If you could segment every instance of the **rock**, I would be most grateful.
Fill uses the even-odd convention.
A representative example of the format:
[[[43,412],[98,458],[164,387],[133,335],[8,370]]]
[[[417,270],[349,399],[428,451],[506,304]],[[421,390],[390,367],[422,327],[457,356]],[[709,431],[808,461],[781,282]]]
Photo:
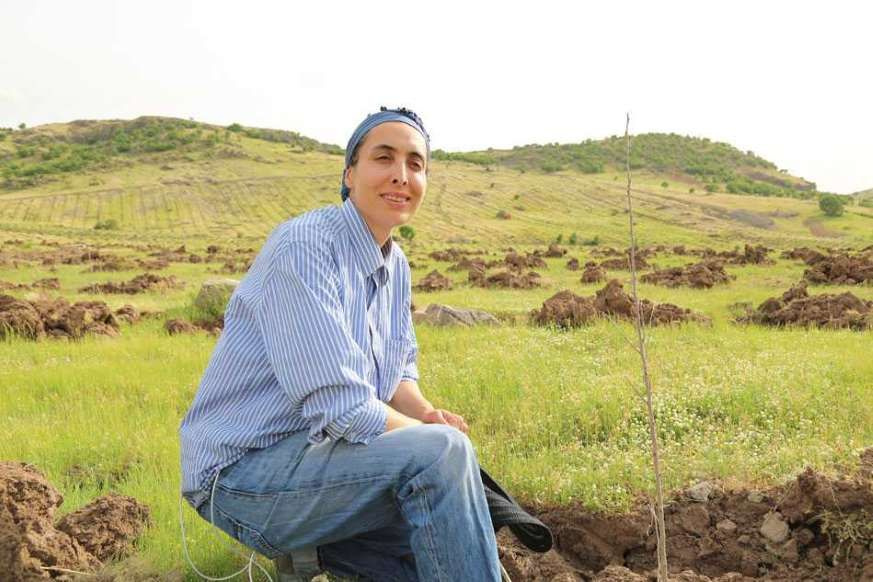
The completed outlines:
[[[717,530],[727,534],[731,534],[735,533],[737,529],[737,525],[732,520],[728,519],[723,519],[716,524]]]
[[[767,545],[768,550],[776,556],[787,562],[795,563],[799,560],[799,556],[797,542],[795,539],[790,539],[783,543],[778,545]]]
[[[211,279],[207,280],[202,284],[193,304],[195,308],[202,313],[212,316],[223,315],[228,301],[240,282],[234,279],[225,278],[221,279]]]
[[[763,523],[759,531],[765,538],[774,543],[782,543],[788,538],[789,532],[789,525],[783,520],[782,515],[777,512],[771,512],[766,515]]]
[[[700,537],[706,536],[710,526],[710,516],[705,506],[701,505],[690,505],[680,509],[676,515],[676,523],[684,530],[690,534]]]
[[[703,503],[707,502],[716,488],[714,484],[708,481],[702,481],[690,487],[686,491],[687,496],[692,500]]]
[[[758,491],[750,491],[747,497],[747,500],[752,503],[760,503],[764,501],[764,497],[762,493]]]
[[[446,305],[436,304],[431,304],[423,311],[418,311],[413,313],[413,319],[414,323],[426,323],[437,326],[463,326],[468,327],[476,325],[499,325],[499,321],[492,315],[484,311],[458,308]]]

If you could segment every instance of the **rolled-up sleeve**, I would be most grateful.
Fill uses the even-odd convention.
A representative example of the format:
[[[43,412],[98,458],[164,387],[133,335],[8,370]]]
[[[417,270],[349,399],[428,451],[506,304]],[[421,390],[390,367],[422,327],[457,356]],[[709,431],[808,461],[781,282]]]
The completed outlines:
[[[314,242],[291,242],[280,244],[271,260],[270,269],[264,281],[258,319],[270,365],[292,404],[310,424],[309,441],[315,443],[320,442],[327,436],[355,443],[366,443],[385,431],[387,416],[384,404],[376,397],[375,387],[366,379],[367,357],[355,341],[343,315],[336,265],[328,252]]]

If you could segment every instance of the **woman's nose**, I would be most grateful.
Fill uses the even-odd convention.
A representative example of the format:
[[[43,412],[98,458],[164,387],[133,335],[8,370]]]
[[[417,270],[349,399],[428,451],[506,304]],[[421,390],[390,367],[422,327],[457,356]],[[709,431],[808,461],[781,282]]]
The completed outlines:
[[[396,166],[395,173],[391,183],[398,184],[408,184],[408,178],[405,164],[401,163]]]

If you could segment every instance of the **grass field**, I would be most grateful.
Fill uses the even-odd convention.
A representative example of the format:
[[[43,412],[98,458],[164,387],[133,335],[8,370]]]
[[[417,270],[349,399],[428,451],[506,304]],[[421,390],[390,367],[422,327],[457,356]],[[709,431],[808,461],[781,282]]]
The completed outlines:
[[[436,403],[466,416],[483,465],[522,500],[546,504],[579,503],[591,508],[621,510],[651,484],[639,365],[630,324],[605,321],[573,332],[528,326],[523,316],[561,288],[591,295],[600,285],[584,285],[564,267],[565,259],[547,259],[544,288],[523,291],[487,290],[466,286],[466,274],[450,273],[455,289],[413,297],[417,307],[436,302],[497,312],[509,322],[497,328],[460,329],[417,327],[423,391]],[[828,472],[850,463],[860,449],[873,443],[873,358],[869,356],[872,332],[767,329],[733,324],[730,305],[743,301],[757,304],[801,279],[803,264],[779,259],[774,266],[727,267],[737,280],[709,291],[641,286],[641,296],[701,311],[714,322],[650,330],[650,349],[667,488],[675,490],[705,477],[732,483],[766,484],[785,480],[808,464]],[[13,340],[0,343],[0,403],[7,437],[0,440],[0,458],[36,464],[63,493],[67,512],[112,489],[135,497],[151,506],[155,525],[139,544],[143,559],[163,573],[174,571],[196,580],[183,564],[177,515],[179,472],[177,431],[216,340],[208,335],[167,336],[159,319],[124,327],[119,338],[90,338],[75,342]],[[267,232],[284,218],[336,200],[340,160],[321,153],[288,154],[280,144],[251,144],[265,162],[233,157],[206,168],[202,163],[171,162],[170,171],[146,164],[104,175],[93,173],[39,188],[0,194],[0,240],[24,239],[18,250],[42,250],[42,241],[85,242],[120,255],[136,253],[129,245],[180,245],[201,253],[207,244],[257,248]],[[426,204],[413,223],[416,238],[404,247],[415,265],[414,279],[449,265],[427,258],[428,251],[456,245],[499,253],[506,245],[526,250],[575,232],[581,240],[597,236],[603,245],[627,247],[622,177],[564,172],[542,175],[449,162],[434,165]],[[824,218],[814,202],[722,194],[691,194],[689,184],[643,174],[635,177],[640,242],[730,248],[748,241],[785,249],[795,245],[862,247],[873,243],[873,209],[851,207],[843,217]],[[96,296],[76,291],[88,283],[127,280],[141,270],[88,274],[81,265],[0,264],[0,281],[29,283],[46,276],[59,277],[62,295],[184,315],[196,290],[216,265],[174,263],[164,271],[187,282],[183,290],[132,296]],[[241,563],[186,506],[185,512],[193,558],[215,576]],[[849,291],[873,300],[873,287],[812,288],[813,292]],[[662,255],[653,260],[661,267],[690,263],[692,258]],[[568,253],[584,262],[595,247],[578,245]],[[94,231],[95,222],[117,219],[118,230]],[[817,237],[808,226],[811,220],[827,229]],[[498,209],[512,213],[509,221],[495,218]],[[30,298],[33,291],[9,291]]]

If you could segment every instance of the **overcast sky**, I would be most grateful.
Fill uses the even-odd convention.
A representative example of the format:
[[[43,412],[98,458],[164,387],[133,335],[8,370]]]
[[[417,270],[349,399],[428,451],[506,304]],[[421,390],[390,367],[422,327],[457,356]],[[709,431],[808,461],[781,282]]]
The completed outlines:
[[[139,2],[6,0],[0,8],[0,126],[30,125],[86,118],[130,118],[145,114],[193,118],[200,121],[287,129],[343,146],[357,123],[380,105],[406,105],[422,115],[435,147],[454,151],[550,142],[566,143],[624,133],[624,112],[631,112],[632,133],[669,132],[709,137],[755,152],[824,189],[844,193],[873,187],[873,24],[870,2],[698,2],[476,2],[297,2],[153,0]]]

